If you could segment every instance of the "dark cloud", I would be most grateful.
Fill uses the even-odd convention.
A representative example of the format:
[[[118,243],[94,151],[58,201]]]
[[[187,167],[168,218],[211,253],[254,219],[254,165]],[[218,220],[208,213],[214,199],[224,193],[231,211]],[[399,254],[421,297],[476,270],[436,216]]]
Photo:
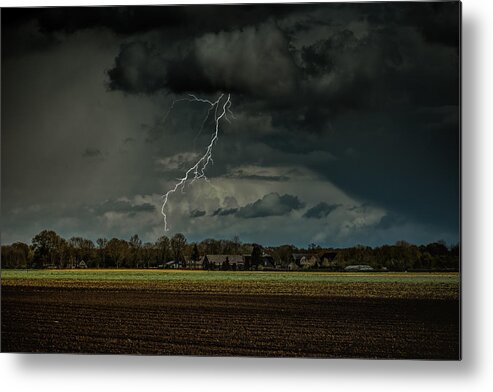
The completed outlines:
[[[320,202],[320,203],[311,208],[307,210],[303,216],[303,217],[308,218],[312,218],[321,219],[327,217],[329,214],[340,206],[339,204],[330,204],[330,205],[324,202]]]
[[[138,42],[122,45],[119,55],[115,58],[115,67],[108,72],[110,89],[121,90],[132,93],[152,93],[167,88],[176,93],[192,92],[209,93],[224,91],[260,96],[264,95],[273,96],[294,93],[297,70],[287,46],[287,42],[281,31],[272,22],[256,26],[250,26],[230,32],[208,33],[184,44],[176,53],[158,50],[159,43],[153,44]]]
[[[297,11],[301,7],[293,5],[259,4],[261,5],[228,5],[219,7],[211,5],[189,6],[155,6],[99,7],[73,7],[17,8],[5,9],[2,13],[2,24],[8,26],[14,26],[34,20],[38,22],[42,31],[46,33],[58,32],[71,33],[81,30],[100,28],[104,28],[125,36],[159,30],[170,32],[179,31],[180,35],[192,36],[206,32],[215,32],[226,31],[266,20],[270,18],[277,18],[285,16]],[[304,5],[302,9],[313,8],[309,5]]]
[[[290,179],[289,177],[284,175],[280,176],[259,175],[252,174],[248,175],[249,174],[241,176],[242,175],[228,176],[231,178],[237,178],[253,180],[272,181],[287,181]]]
[[[188,21],[186,8],[182,7],[99,7],[95,8],[87,7],[48,7],[40,8],[10,9],[2,15],[2,23],[8,26],[34,20],[38,22],[42,31],[46,33],[60,32],[71,33],[81,30],[96,28],[107,28],[119,34],[130,34],[149,31],[163,26],[174,27],[179,27]]]
[[[219,208],[212,213],[212,216],[223,216],[232,215],[238,212],[238,208]]]
[[[461,4],[459,1],[445,1],[443,2],[431,2],[426,5],[426,12],[423,12],[423,7],[409,5],[402,19],[410,25],[415,27],[423,36],[426,41],[437,44],[441,44],[457,48],[460,31],[459,15]],[[419,23],[415,22],[419,19]]]
[[[205,216],[206,212],[206,211],[195,209],[190,212],[190,217],[192,218],[196,218],[200,217]]]
[[[252,218],[274,216],[279,216],[289,214],[291,211],[303,208],[304,203],[300,201],[298,197],[288,194],[280,195],[277,193],[269,193],[260,199],[239,209],[236,215],[242,218]]]
[[[285,174],[275,175],[274,171],[270,171],[265,169],[257,168],[251,169],[253,168],[241,168],[241,167],[230,171],[224,176],[228,178],[245,179],[251,180],[272,181],[287,181],[291,178]]]
[[[131,93],[153,93],[166,87],[167,83],[166,74],[166,61],[151,45],[145,42],[133,42],[122,45],[120,52],[115,60],[115,67],[108,71],[110,89],[117,90],[122,90]]]
[[[100,150],[96,148],[91,148],[89,147],[85,149],[82,155],[83,155],[83,157],[89,158],[101,156],[102,154]]]

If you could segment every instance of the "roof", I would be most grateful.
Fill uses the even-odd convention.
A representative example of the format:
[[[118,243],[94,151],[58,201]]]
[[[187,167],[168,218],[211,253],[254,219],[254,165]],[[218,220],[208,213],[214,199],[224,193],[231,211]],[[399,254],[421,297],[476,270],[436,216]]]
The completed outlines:
[[[261,258],[273,258],[273,256],[267,253],[263,252],[262,251]],[[242,257],[247,258],[251,258],[251,253],[246,253],[242,255]]]
[[[203,263],[204,258],[207,257],[207,260],[211,263],[223,263],[227,257],[230,264],[234,263],[238,264],[239,263],[244,263],[244,257],[241,255],[234,255],[226,254],[222,255],[214,254],[210,254],[203,256],[201,260]]]
[[[293,253],[292,256],[295,260],[299,260],[305,257],[308,259],[312,257],[314,257],[318,258],[319,257],[315,254],[309,254]]]

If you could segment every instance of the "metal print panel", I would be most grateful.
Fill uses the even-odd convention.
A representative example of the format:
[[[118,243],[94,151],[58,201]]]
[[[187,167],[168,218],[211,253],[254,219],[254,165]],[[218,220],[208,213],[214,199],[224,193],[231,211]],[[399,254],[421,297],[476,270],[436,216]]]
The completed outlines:
[[[93,353],[164,355],[409,359],[459,360],[460,352],[460,2],[282,4],[2,9],[1,163],[2,243],[1,348],[2,352]]]

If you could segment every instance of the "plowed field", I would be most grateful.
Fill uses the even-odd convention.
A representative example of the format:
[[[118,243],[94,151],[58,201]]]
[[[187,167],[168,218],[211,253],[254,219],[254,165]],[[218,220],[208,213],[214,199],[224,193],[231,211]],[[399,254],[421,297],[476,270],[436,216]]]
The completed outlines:
[[[457,280],[433,282],[368,281],[326,282],[322,279],[279,282],[267,279],[239,281],[213,279],[161,280],[151,283],[145,280],[112,281],[108,280],[8,278],[2,281],[2,352],[51,352],[186,355],[222,355],[388,358],[459,359],[459,308]]]

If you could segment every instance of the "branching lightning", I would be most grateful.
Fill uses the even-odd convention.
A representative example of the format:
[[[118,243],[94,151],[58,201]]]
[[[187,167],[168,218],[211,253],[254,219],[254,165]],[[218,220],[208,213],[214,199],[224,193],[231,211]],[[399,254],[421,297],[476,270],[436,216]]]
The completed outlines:
[[[177,102],[184,101],[203,103],[209,105],[208,110],[200,128],[199,132],[201,132],[212,112],[214,113],[214,128],[210,142],[205,152],[195,164],[186,171],[185,175],[181,178],[177,179],[178,182],[167,192],[162,196],[163,200],[161,211],[163,218],[165,231],[169,231],[167,220],[167,216],[165,211],[170,195],[174,193],[179,189],[183,192],[188,182],[191,184],[200,179],[208,180],[204,172],[209,164],[213,162],[212,154],[214,145],[218,139],[221,119],[225,119],[226,121],[230,122],[228,115],[235,119],[234,115],[230,109],[231,105],[230,95],[221,94],[216,101],[212,101],[198,97],[192,94],[188,94],[188,97],[176,100],[174,100],[164,118],[165,122]]]

